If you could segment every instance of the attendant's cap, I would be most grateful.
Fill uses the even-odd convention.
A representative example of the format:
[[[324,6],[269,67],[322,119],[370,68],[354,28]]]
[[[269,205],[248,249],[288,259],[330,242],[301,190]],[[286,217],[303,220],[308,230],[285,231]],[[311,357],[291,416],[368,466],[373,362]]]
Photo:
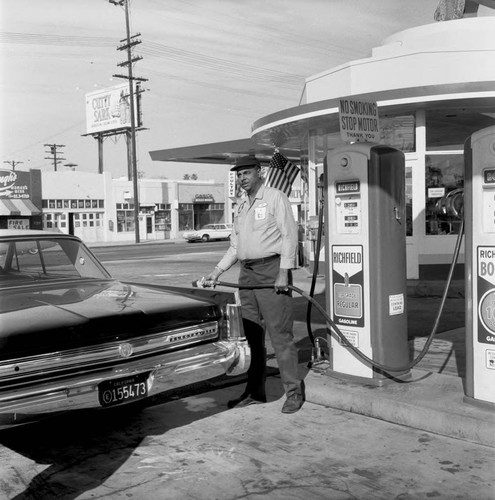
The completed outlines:
[[[255,156],[251,155],[247,156],[245,156],[237,158],[236,161],[235,165],[231,167],[230,171],[236,171],[243,168],[255,167],[259,167],[261,166],[259,161]]]

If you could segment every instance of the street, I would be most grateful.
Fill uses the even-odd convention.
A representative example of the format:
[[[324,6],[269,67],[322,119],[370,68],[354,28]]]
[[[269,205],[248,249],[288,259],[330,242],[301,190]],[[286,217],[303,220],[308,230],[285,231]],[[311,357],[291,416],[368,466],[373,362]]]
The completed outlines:
[[[31,425],[0,432],[0,499],[143,499],[286,499],[434,499],[491,500],[495,497],[493,448],[447,437],[307,402],[295,415],[283,415],[280,411],[284,398],[278,373],[271,358],[267,387],[268,404],[227,411],[226,402],[243,392],[243,377],[223,378],[171,393],[134,406],[63,416]],[[227,242],[190,244],[174,243],[93,248],[110,272],[120,279],[185,286],[209,272],[228,246]],[[235,268],[225,273],[225,281],[237,281]],[[300,352],[308,346],[308,338],[297,339]],[[299,367],[303,376],[308,372],[307,364],[302,362]]]
[[[165,242],[161,244],[154,244],[126,245],[106,247],[97,247],[91,248],[111,274],[118,279],[163,284],[185,286],[191,286],[191,282],[210,272],[228,247],[228,242],[224,241],[203,243],[204,242],[190,243],[179,241],[181,242]]]

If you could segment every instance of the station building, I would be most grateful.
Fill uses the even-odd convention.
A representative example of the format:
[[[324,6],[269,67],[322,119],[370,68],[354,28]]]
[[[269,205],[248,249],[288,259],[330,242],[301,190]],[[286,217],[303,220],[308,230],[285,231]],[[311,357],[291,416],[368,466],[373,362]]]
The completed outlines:
[[[441,197],[464,186],[464,143],[473,132],[495,124],[495,17],[473,17],[434,23],[399,32],[386,38],[382,45],[373,49],[370,57],[353,61],[306,78],[303,104],[259,118],[252,126],[251,137],[247,139],[150,152],[154,161],[173,161],[231,163],[240,155],[254,153],[266,165],[276,146],[287,158],[308,170],[308,184],[302,189],[308,195],[302,197],[299,222],[305,225],[317,216],[319,204],[317,183],[329,151],[342,146],[339,122],[339,100],[345,97],[378,102],[381,143],[403,150],[406,160],[407,230],[407,275],[409,279],[430,279],[447,273],[460,225],[459,219],[439,213],[435,207]],[[304,250],[311,261],[313,246],[307,245]],[[463,256],[462,251],[459,260],[462,268]],[[459,268],[456,276],[464,276]]]

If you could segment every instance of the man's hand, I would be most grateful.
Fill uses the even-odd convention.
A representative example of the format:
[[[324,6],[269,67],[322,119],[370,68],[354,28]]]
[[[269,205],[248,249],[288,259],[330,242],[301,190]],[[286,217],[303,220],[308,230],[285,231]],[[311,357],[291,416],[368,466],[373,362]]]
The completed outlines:
[[[282,293],[287,294],[289,291],[288,287],[289,277],[289,270],[287,269],[280,269],[276,280],[274,284],[274,287],[277,293]]]
[[[216,268],[209,274],[205,277],[201,278],[202,279],[197,282],[201,283],[203,287],[215,287],[219,277],[223,272],[223,270],[218,267],[214,267]]]

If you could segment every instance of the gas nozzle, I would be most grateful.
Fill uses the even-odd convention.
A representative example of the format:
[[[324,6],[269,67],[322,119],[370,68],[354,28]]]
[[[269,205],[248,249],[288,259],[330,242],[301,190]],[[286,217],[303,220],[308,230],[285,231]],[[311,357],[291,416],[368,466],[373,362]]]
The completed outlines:
[[[204,276],[197,280],[192,282],[192,286],[194,287],[201,288],[213,288],[216,286],[216,282],[213,280],[207,280]]]

